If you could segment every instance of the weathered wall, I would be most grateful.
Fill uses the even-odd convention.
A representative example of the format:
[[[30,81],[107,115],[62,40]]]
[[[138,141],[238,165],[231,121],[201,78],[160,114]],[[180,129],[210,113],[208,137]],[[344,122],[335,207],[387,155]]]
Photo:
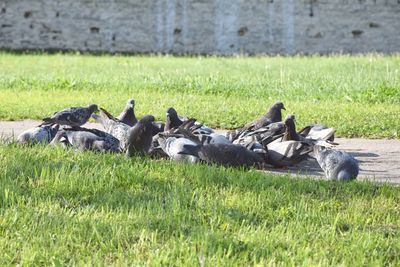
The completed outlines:
[[[374,52],[400,52],[400,0],[208,0],[0,0],[0,47],[15,49],[69,49],[118,52],[210,53],[223,54],[242,53],[287,53]]]

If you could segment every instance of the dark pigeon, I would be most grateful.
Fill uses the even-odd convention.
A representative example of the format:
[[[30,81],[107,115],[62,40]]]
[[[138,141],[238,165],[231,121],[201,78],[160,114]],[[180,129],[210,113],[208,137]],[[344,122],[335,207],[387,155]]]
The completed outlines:
[[[266,114],[260,118],[252,122],[245,125],[244,128],[247,129],[251,129],[256,130],[260,128],[268,125],[275,122],[279,122],[282,121],[282,115],[281,110],[283,109],[285,110],[284,104],[281,102],[277,102],[275,103],[274,103]]]
[[[254,167],[261,166],[265,161],[256,153],[247,149],[243,146],[231,144],[208,144],[210,145],[201,146],[198,155],[200,159],[210,164],[216,164],[231,167]]]
[[[148,154],[152,144],[153,137],[152,133],[153,129],[153,123],[155,119],[153,115],[146,115],[138,121],[136,125],[129,130],[129,135],[127,144],[126,157],[130,157],[134,155],[143,155]]]
[[[74,127],[78,127],[86,123],[94,112],[98,111],[98,106],[94,104],[92,104],[86,107],[74,107],[68,108],[58,112],[54,113],[52,117],[43,119],[44,122],[41,125],[53,124],[66,125]]]
[[[256,153],[263,159],[265,163],[268,163],[268,153],[267,146],[263,145],[257,138],[256,136],[247,136],[247,137],[236,140],[234,143],[242,146],[246,148],[251,151],[255,152]]]
[[[284,121],[286,128],[285,132],[283,136],[282,141],[292,141],[290,140],[297,141],[301,141],[305,139],[306,138],[300,135],[296,132],[295,120],[295,116],[293,115],[288,115],[285,119]]]
[[[161,122],[153,122],[153,126],[152,133],[153,136],[158,135],[156,134],[160,133],[164,132],[165,128],[165,123]]]
[[[59,144],[65,147],[70,146],[82,151],[91,150],[103,152],[120,152],[119,140],[107,133],[99,130],[93,129],[89,129],[78,127],[72,128],[65,128],[58,131],[51,144],[55,145]]]
[[[136,117],[134,112],[135,102],[133,99],[129,99],[124,110],[121,113],[116,119],[121,122],[126,124],[130,126],[134,126],[138,121]]]
[[[288,115],[285,119],[284,124],[285,122],[286,130],[281,141],[300,141],[307,142],[312,145],[321,145],[331,147],[338,144],[327,140],[334,135],[335,129],[331,128],[327,128],[321,129],[318,126],[317,130],[313,130],[313,126],[308,129],[304,128],[299,132],[300,133],[296,132],[295,119],[295,115]],[[305,134],[304,137],[301,133]]]
[[[325,148],[321,146],[314,146],[314,155],[320,166],[328,179],[334,180],[349,181],[349,180],[356,179],[359,173],[359,167],[358,163],[356,159],[346,152],[338,150],[334,150],[329,148]]]
[[[164,131],[168,131],[174,128],[181,126],[183,123],[183,121],[179,118],[175,109],[171,107],[167,109],[167,111],[166,115],[167,115],[165,127],[164,126]]]
[[[39,143],[46,144],[50,143],[55,136],[59,128],[59,124],[54,124],[52,125],[44,125],[35,127],[27,130],[21,133],[17,138],[17,143],[22,144],[35,144]]]
[[[183,117],[179,116],[178,115],[175,109],[171,107],[167,111],[167,117],[165,126],[164,131],[168,131],[174,128],[181,126],[185,121],[194,120],[187,117]],[[193,124],[197,126],[197,128],[191,132],[198,134],[209,134],[214,133],[214,130],[200,123],[195,120]]]

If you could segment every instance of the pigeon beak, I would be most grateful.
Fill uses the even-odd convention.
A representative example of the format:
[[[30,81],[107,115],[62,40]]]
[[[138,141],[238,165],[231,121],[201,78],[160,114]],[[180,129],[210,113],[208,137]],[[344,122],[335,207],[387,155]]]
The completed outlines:
[[[281,108],[284,110],[286,110],[284,106]]]

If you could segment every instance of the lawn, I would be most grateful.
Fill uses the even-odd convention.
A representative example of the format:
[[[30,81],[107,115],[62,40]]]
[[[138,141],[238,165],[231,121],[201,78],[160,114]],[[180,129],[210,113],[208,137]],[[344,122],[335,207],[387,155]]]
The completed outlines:
[[[0,265],[119,265],[131,264],[141,266],[145,265],[212,266],[239,266],[276,264],[293,265],[398,266],[400,262],[400,192],[398,187],[361,182],[343,183],[269,175],[253,170],[247,172],[214,166],[177,164],[163,160],[157,161],[141,158],[126,159],[121,155],[84,153],[47,147],[26,148],[2,143],[0,147]]]
[[[287,113],[295,113],[299,127],[315,122],[321,122],[337,129],[339,136],[349,137],[390,138],[398,138],[400,130],[400,56],[391,56],[369,55],[364,56],[262,57],[248,57],[226,58],[217,57],[123,56],[64,55],[58,54],[19,55],[2,52],[0,56],[0,120],[17,120],[26,118],[39,119],[65,107],[97,103],[115,114],[121,110],[128,98],[134,98],[137,104],[136,109],[139,116],[150,113],[154,115],[160,120],[165,120],[165,110],[172,105],[180,113],[195,117],[213,127],[229,129],[239,126],[265,113],[269,106],[277,100],[283,101],[287,108]]]
[[[294,266],[400,266],[400,188],[391,185],[360,182],[343,183],[275,175],[265,172],[201,165],[177,164],[169,161],[135,157],[128,160],[122,155],[81,152],[52,147],[23,147],[0,141],[0,266],[14,265],[31,266],[64,265],[213,266],[287,265]],[[160,120],[164,120],[166,108],[172,106],[180,112],[197,118],[210,126],[224,129],[236,127],[263,114],[274,101],[283,100],[289,113],[296,114],[299,127],[312,122],[322,122],[338,129],[338,135],[347,137],[400,138],[400,56],[368,55],[364,56],[296,57],[239,57],[235,58],[203,57],[80,55],[71,54],[35,55],[12,54],[3,52],[0,56],[0,120],[39,119],[65,107],[97,103],[115,114],[122,110],[128,98],[135,98],[137,115],[153,114]]]

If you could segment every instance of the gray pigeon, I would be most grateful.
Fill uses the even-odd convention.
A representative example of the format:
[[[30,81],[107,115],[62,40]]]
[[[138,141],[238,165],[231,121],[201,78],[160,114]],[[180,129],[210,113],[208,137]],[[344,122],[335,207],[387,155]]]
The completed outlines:
[[[92,104],[86,107],[71,107],[55,113],[51,117],[43,119],[43,123],[39,126],[43,125],[52,124],[66,125],[74,127],[78,127],[86,123],[94,112],[98,111],[98,106],[94,104]]]
[[[17,143],[22,144],[35,144],[39,143],[46,144],[50,143],[55,136],[59,128],[59,124],[53,124],[51,125],[44,125],[35,127],[27,130],[21,133],[17,138]]]
[[[274,103],[266,114],[258,119],[252,122],[245,125],[244,128],[247,129],[251,129],[256,130],[262,127],[269,125],[270,123],[283,121],[282,120],[282,116],[281,111],[283,109],[285,110],[284,104],[282,102],[278,101],[279,102]]]
[[[124,110],[121,113],[116,119],[121,122],[126,124],[130,126],[134,126],[138,121],[136,117],[134,112],[135,102],[133,99],[129,99]]]
[[[65,147],[71,146],[78,149],[82,151],[89,150],[104,152],[120,152],[119,140],[109,134],[99,130],[93,129],[88,129],[79,127],[69,128],[71,129],[66,128],[59,130],[51,143],[53,145],[59,144]]]
[[[197,149],[200,145],[197,143],[189,139],[183,137],[179,138],[174,136],[170,136],[166,135],[167,136],[160,135],[158,141],[163,151],[173,160],[179,162],[197,163],[200,159],[197,155],[192,155],[192,151]]]
[[[223,135],[215,133],[205,134],[197,134],[197,131],[194,131],[195,136],[196,136],[203,145],[210,144],[216,144],[220,143],[225,144],[232,144],[232,142],[231,142]]]
[[[191,118],[193,119],[188,119],[179,126],[163,132],[158,133],[153,137],[152,146],[150,152],[150,156],[159,158],[162,157],[169,157],[176,160],[181,161],[186,156],[179,156],[175,159],[174,156],[169,156],[176,154],[173,150],[169,155],[166,150],[175,149],[179,150],[178,146],[180,146],[182,140],[176,141],[172,141],[175,139],[182,139],[186,138],[190,140],[195,143],[199,144],[199,136],[193,134],[193,131],[197,130],[201,126],[195,125],[195,119]],[[153,128],[153,135],[154,133],[154,126]]]
[[[134,154],[139,155],[143,155],[148,154],[151,147],[153,138],[152,134],[153,128],[153,123],[155,119],[153,115],[146,115],[138,121],[136,125],[129,130],[129,135],[127,145],[126,156],[129,157],[133,156]]]
[[[131,128],[130,126],[124,123],[118,121],[108,112],[104,109],[100,107],[100,116],[93,114],[92,116],[95,120],[97,122],[101,124],[106,132],[110,134],[119,140],[121,149],[122,151],[126,151],[129,135],[129,131]]]
[[[346,152],[338,150],[334,150],[329,148],[325,148],[321,146],[314,146],[314,155],[317,161],[324,172],[327,178],[333,180],[337,180],[348,181],[354,179],[358,176],[359,171],[359,167],[358,163],[356,159]]]

